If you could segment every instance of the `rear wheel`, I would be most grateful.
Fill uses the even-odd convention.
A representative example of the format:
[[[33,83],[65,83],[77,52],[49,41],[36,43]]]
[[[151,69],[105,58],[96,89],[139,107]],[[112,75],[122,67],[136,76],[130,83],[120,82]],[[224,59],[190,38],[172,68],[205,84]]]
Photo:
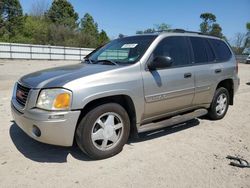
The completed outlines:
[[[213,120],[219,120],[223,118],[226,114],[228,109],[229,103],[229,93],[227,89],[222,87],[220,89],[219,87],[216,91],[212,102],[208,113],[209,118]]]
[[[127,112],[123,107],[118,104],[114,103],[107,103],[109,104],[104,104],[95,108],[86,114],[86,115],[81,121],[78,126],[76,134],[76,139],[77,143],[81,150],[85,152],[89,156],[94,159],[102,159],[110,157],[120,152],[127,141],[129,136],[130,124],[129,118]]]

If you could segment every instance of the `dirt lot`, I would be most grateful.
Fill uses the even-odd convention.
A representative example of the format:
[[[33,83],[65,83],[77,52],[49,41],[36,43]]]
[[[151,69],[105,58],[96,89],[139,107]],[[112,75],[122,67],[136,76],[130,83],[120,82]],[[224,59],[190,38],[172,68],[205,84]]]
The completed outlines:
[[[123,150],[120,154],[112,158],[100,161],[91,161],[84,155],[80,151],[76,146],[69,148],[60,147],[48,145],[36,142],[24,134],[15,124],[12,120],[10,109],[10,100],[12,93],[12,88],[14,83],[20,76],[33,71],[75,62],[49,61],[12,61],[0,60],[0,187],[104,187],[180,187],[250,187],[250,169],[242,169],[234,167],[228,165],[229,161],[225,157],[228,155],[233,155],[240,156],[250,161],[250,84],[250,65],[241,64],[239,69],[241,80],[241,85],[236,97],[234,106],[230,108],[228,113],[224,120],[215,122],[202,119],[194,120],[182,126],[166,129],[155,133],[141,135],[141,139],[130,140]]]

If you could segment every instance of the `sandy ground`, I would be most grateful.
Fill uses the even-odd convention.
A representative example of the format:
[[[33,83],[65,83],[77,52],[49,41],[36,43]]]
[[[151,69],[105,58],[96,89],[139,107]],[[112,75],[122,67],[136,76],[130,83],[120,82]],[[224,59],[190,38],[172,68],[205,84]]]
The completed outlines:
[[[10,101],[13,84],[20,76],[36,70],[77,62],[47,61],[12,61],[0,60],[0,187],[103,187],[133,187],[137,188],[142,187],[221,187],[229,188],[242,187],[250,187],[250,169],[241,169],[236,167],[228,166],[229,162],[225,157],[228,155],[233,155],[240,156],[250,161],[250,85],[246,84],[250,82],[250,65],[241,64],[239,68],[239,72],[241,79],[241,85],[239,91],[236,96],[235,105],[229,109],[227,116],[221,121],[211,121],[204,119],[197,119],[178,127],[170,128],[150,134],[142,134],[140,139],[130,140],[121,153],[114,157],[105,160],[97,161],[90,161],[76,146],[67,148],[48,145],[36,142],[27,136],[13,123],[10,111]]]

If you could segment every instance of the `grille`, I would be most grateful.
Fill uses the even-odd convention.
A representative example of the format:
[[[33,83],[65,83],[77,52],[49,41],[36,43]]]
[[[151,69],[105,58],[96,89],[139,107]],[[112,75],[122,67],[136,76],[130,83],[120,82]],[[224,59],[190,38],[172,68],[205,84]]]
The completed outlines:
[[[24,107],[27,101],[27,99],[30,89],[19,84],[17,84],[16,96],[16,100],[20,105]]]

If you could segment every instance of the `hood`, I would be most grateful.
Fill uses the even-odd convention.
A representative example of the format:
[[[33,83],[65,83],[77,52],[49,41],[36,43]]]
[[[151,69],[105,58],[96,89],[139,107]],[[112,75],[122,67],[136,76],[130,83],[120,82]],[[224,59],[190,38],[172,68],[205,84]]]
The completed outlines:
[[[71,81],[79,78],[106,71],[118,68],[120,66],[104,65],[97,64],[93,65],[94,64],[89,64],[79,63],[81,64],[77,64],[65,66],[54,68],[44,70],[36,72],[23,76],[19,81],[25,85],[31,88],[44,88],[57,87],[61,87],[67,83]]]

